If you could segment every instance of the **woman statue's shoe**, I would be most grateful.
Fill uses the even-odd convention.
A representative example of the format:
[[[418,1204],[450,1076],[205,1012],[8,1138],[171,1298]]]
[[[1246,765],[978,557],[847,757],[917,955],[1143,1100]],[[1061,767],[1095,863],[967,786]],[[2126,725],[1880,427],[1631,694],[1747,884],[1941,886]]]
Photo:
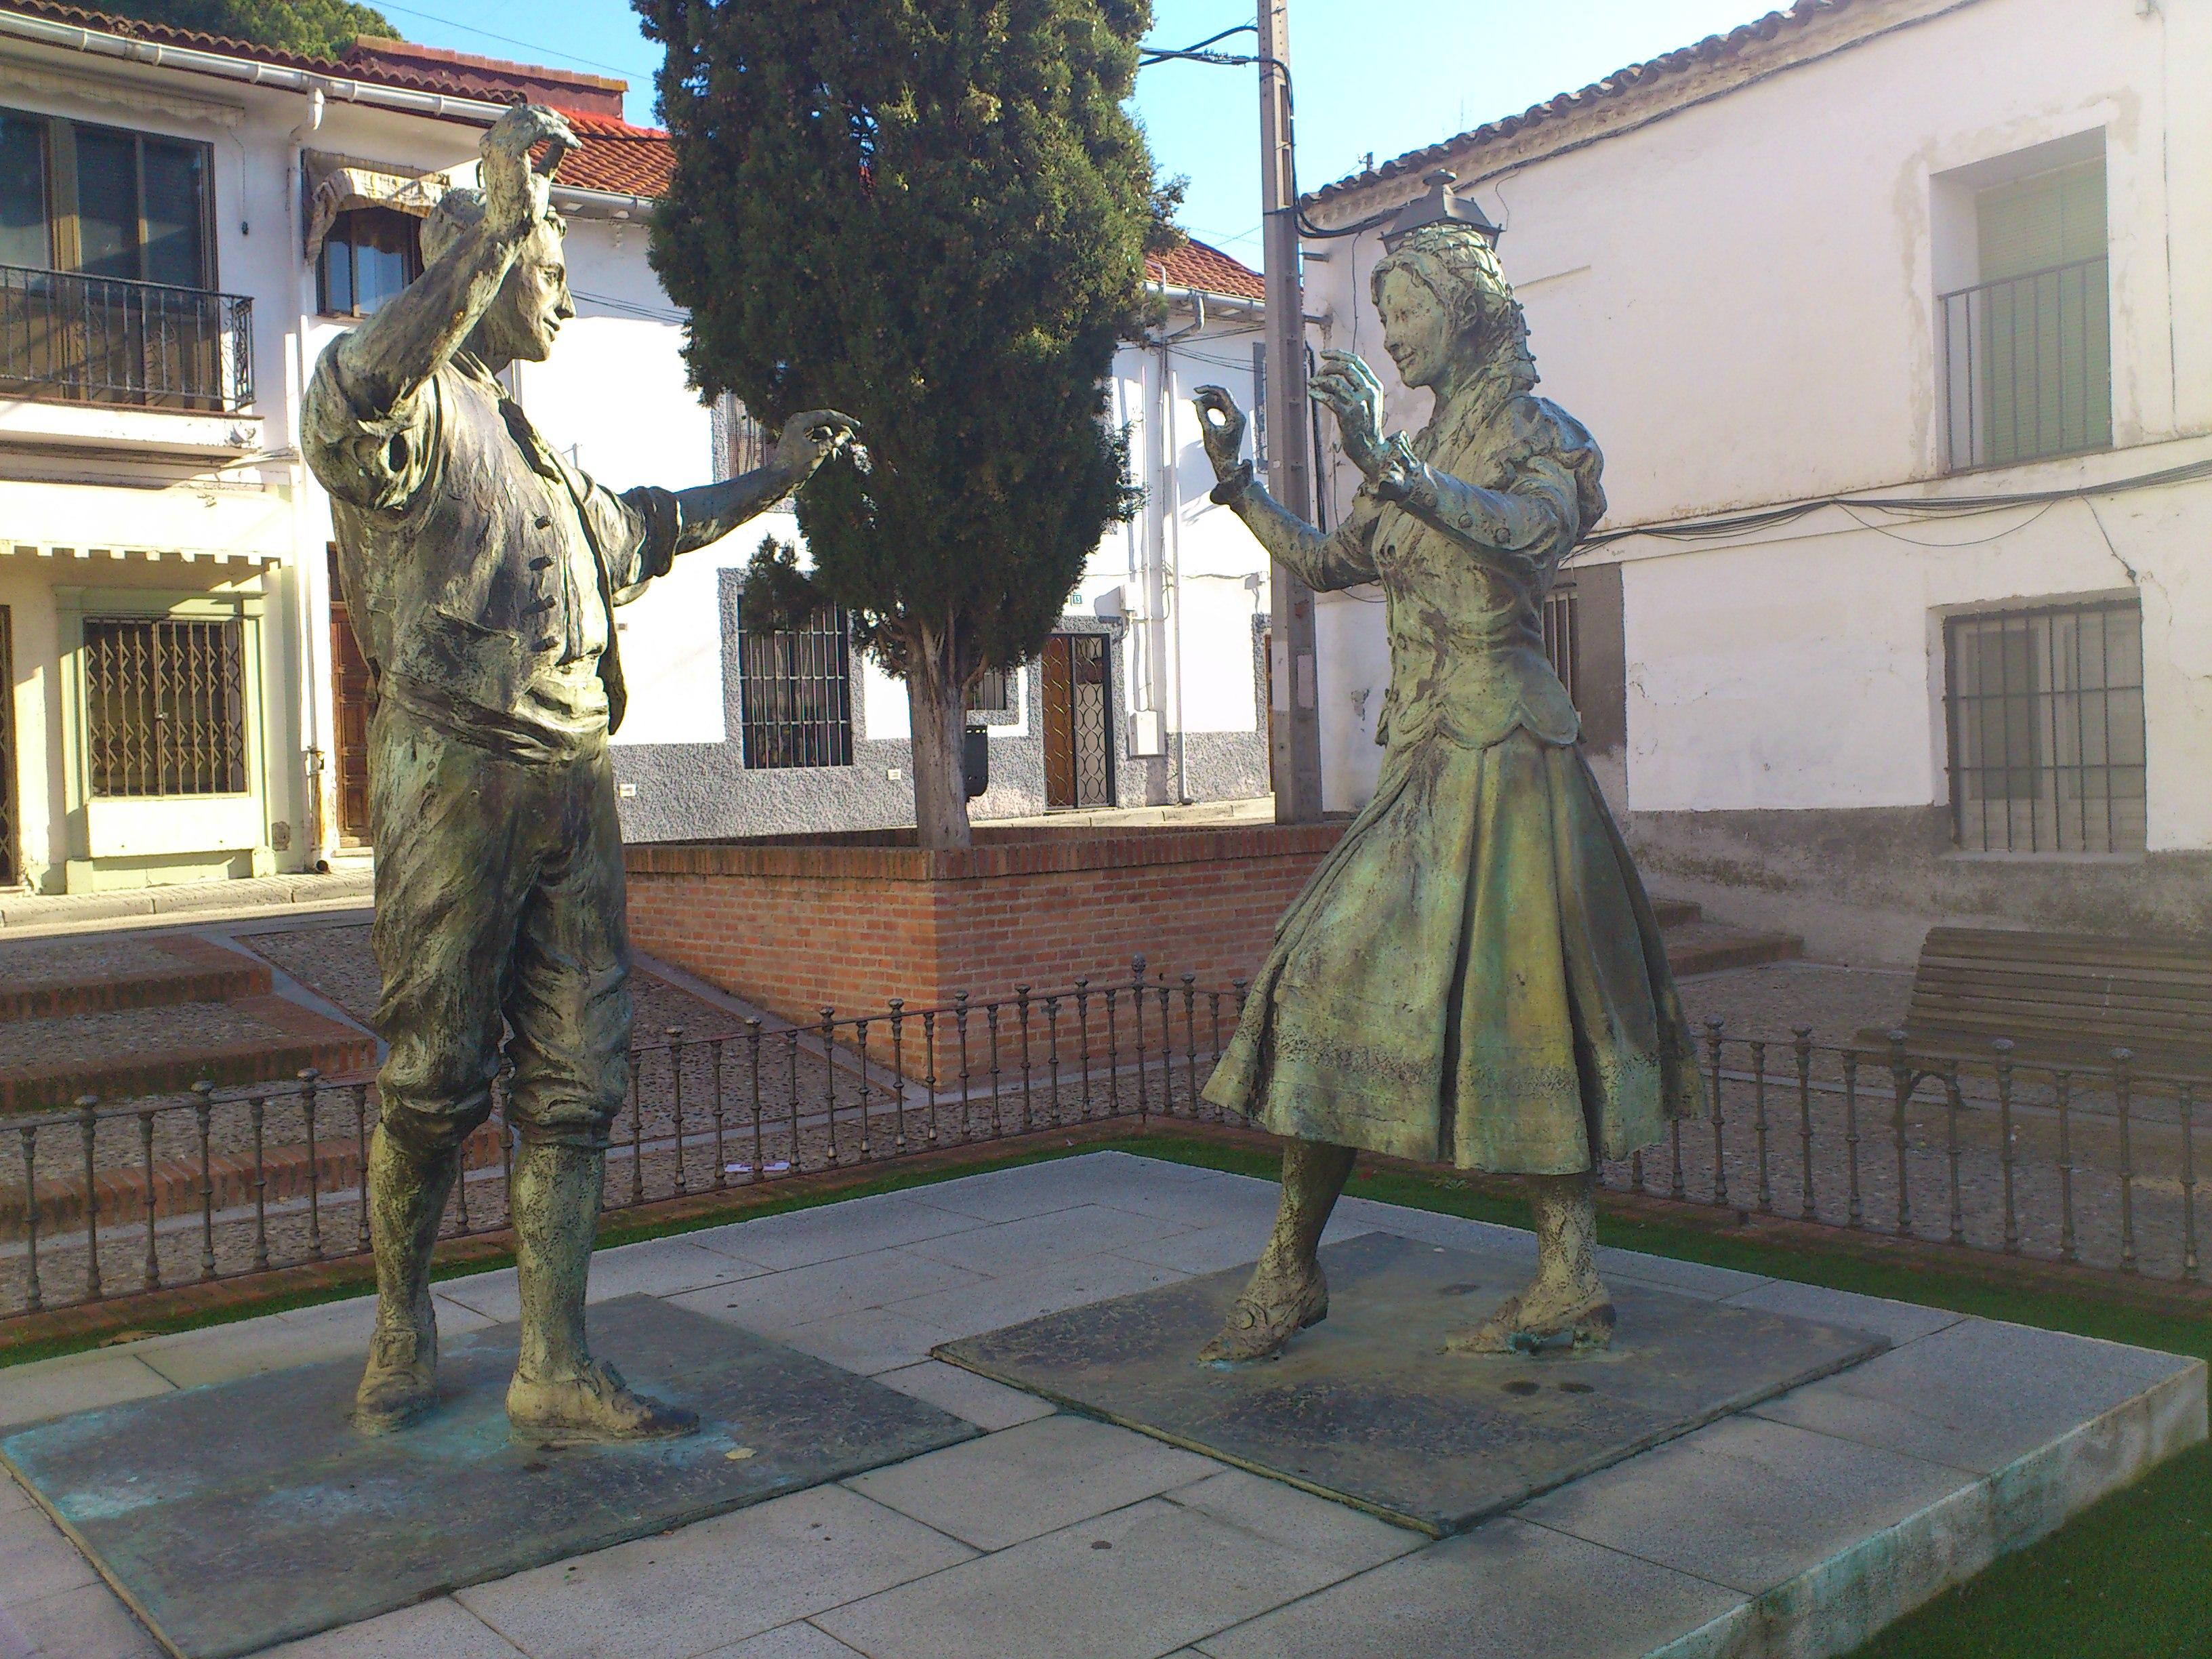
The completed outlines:
[[[1292,1335],[1326,1319],[1329,1309],[1326,1282],[1317,1268],[1290,1285],[1275,1279],[1263,1280],[1258,1277],[1236,1301],[1224,1328],[1199,1352],[1199,1363],[1208,1364],[1234,1364],[1274,1357]]]
[[[1510,1297],[1476,1328],[1451,1334],[1445,1342],[1445,1352],[1465,1354],[1533,1354],[1565,1339],[1575,1352],[1594,1352],[1609,1346],[1616,1325],[1616,1312],[1609,1294],[1601,1290],[1595,1296],[1577,1304],[1571,1301],[1539,1302],[1535,1292]]]

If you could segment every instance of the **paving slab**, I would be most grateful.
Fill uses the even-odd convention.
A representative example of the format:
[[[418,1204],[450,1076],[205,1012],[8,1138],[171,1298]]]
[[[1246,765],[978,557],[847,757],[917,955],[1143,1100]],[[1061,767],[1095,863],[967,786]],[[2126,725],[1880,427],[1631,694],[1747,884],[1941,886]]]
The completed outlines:
[[[1032,1395],[999,1383],[938,1360],[926,1359],[920,1363],[877,1374],[878,1382],[934,1404],[992,1432],[1050,1414],[1057,1408]]]
[[[684,1238],[700,1248],[727,1252],[778,1272],[917,1243],[985,1224],[974,1216],[924,1204],[905,1194],[879,1194],[791,1212],[686,1234]]]
[[[73,1413],[172,1392],[176,1386],[125,1347],[28,1363],[0,1370],[0,1428],[13,1427]]]
[[[933,1348],[952,1334],[943,1328],[915,1319],[894,1309],[874,1307],[779,1331],[779,1338],[787,1345],[860,1375],[872,1376],[924,1363]]]
[[[700,1659],[866,1659],[854,1650],[810,1624],[799,1623],[783,1626],[702,1656]]]
[[[349,1423],[358,1360],[349,1358],[79,1414],[0,1440],[3,1460],[163,1642],[189,1659],[218,1659],[369,1617],[429,1595],[763,1500],[975,1436],[966,1421],[772,1342],[641,1297],[601,1304],[595,1342],[642,1387],[700,1412],[702,1432],[675,1442],[550,1451],[511,1440],[502,1395],[514,1358],[513,1327],[465,1334],[445,1348],[441,1409],[399,1435],[362,1437]],[[0,1534],[46,1522],[26,1511],[0,1519]]]
[[[224,1382],[270,1371],[338,1359],[361,1363],[368,1349],[367,1322],[373,1317],[373,1298],[368,1298],[366,1318],[352,1301],[340,1305],[343,1314],[308,1310],[239,1322],[171,1336],[149,1339],[131,1346],[131,1353],[180,1389]],[[440,1299],[439,1322],[441,1338],[448,1339],[495,1322],[480,1311]]]
[[[849,1489],[982,1550],[996,1550],[1220,1473],[1219,1463],[1125,1430],[1073,1415],[1056,1414],[847,1480]]]
[[[760,1264],[725,1252],[705,1249],[682,1237],[654,1240],[598,1251],[592,1255],[586,1290],[588,1301],[598,1303],[641,1292],[661,1297],[761,1276],[769,1271]],[[489,1320],[504,1322],[519,1317],[519,1293],[515,1272],[512,1267],[441,1281],[436,1290],[442,1299],[470,1308]]]
[[[1737,1593],[1677,1571],[1506,1517],[1358,1575],[1197,1644],[1209,1659],[1646,1659],[1686,1634],[1735,1614],[1742,1602]]]
[[[46,1514],[33,1507],[0,1516],[0,1606],[13,1607],[96,1583],[99,1577],[90,1564]]]
[[[968,1547],[836,1486],[829,1485],[740,1512],[459,1592],[457,1599],[536,1659],[689,1659],[954,1566],[973,1555]]]
[[[1992,1473],[2113,1411],[2140,1402],[2160,1385],[2179,1386],[2166,1396],[2186,1415],[2190,1381],[2201,1413],[2205,1369],[2202,1361],[1994,1321],[1968,1318],[1844,1374],[1759,1405],[1759,1415],[1857,1443],[1982,1474]]]
[[[1786,1280],[1769,1279],[1752,1289],[1731,1294],[1726,1299],[1737,1305],[1759,1308],[1881,1334],[1897,1347],[1960,1323],[1965,1316],[1946,1310],[1890,1300]]]
[[[762,1331],[780,1332],[864,1310],[906,1302],[931,1293],[988,1283],[982,1276],[901,1249],[889,1249],[759,1275],[671,1297],[672,1304]]]
[[[1963,1485],[1956,1469],[1752,1417],[1737,1416],[1537,1498],[1516,1511],[1518,1518],[1754,1595],[1766,1591],[1951,1495]]]
[[[439,1597],[268,1650],[265,1659],[525,1659],[522,1651],[449,1597]]]
[[[910,1251],[976,1273],[998,1277],[1023,1275],[1066,1260],[1104,1254],[1131,1245],[1158,1244],[1164,1230],[1160,1221],[1094,1202],[1007,1223],[992,1224],[913,1243]],[[1169,1238],[1185,1230],[1168,1223]]]
[[[0,1615],[13,1626],[25,1652],[38,1654],[41,1659],[167,1659],[162,1649],[148,1631],[105,1584],[94,1583],[9,1606]]]
[[[945,1344],[937,1357],[1056,1401],[1440,1536],[1881,1350],[1883,1338],[1626,1283],[1616,1288],[1621,1325],[1613,1347],[1599,1354],[1462,1356],[1441,1351],[1449,1331],[1478,1322],[1518,1283],[1518,1266],[1375,1231],[1322,1251],[1333,1291],[1330,1318],[1291,1341],[1279,1358],[1238,1367],[1199,1365],[1194,1355],[1222,1322],[1248,1274],[1237,1268]]]
[[[1184,1276],[1171,1269],[1114,1255],[1079,1259],[1018,1278],[981,1279],[969,1285],[920,1296],[892,1304],[892,1309],[940,1328],[949,1339],[988,1331],[1048,1314],[1174,1282]]]
[[[872,1659],[1150,1659],[1343,1577],[1339,1565],[1249,1534],[1200,1512],[1157,1497],[986,1556],[893,1590],[816,1615],[813,1622]]]

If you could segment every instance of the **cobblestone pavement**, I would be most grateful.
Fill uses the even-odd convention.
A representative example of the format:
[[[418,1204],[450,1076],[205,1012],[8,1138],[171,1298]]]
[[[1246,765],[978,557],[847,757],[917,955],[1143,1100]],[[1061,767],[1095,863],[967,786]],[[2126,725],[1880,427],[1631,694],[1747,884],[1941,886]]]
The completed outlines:
[[[1909,972],[1859,969],[1802,962],[1786,962],[1699,975],[1680,981],[1680,992],[1693,1029],[1702,1034],[1706,1021],[1717,1017],[1729,1034],[1787,1039],[1797,1026],[1812,1027],[1817,1042],[1853,1043],[1863,1029],[1885,1030],[1903,1019],[1913,978]]]

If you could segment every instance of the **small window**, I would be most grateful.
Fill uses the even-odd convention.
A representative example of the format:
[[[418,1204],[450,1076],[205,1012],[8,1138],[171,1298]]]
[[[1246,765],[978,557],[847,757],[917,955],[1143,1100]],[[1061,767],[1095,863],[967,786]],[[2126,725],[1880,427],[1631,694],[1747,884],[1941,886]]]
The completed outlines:
[[[999,669],[985,669],[967,694],[966,708],[970,713],[1009,714],[1013,712],[1012,681],[1015,671]]]
[[[740,613],[738,636],[741,702],[743,765],[750,770],[846,766],[853,763],[853,738],[849,615],[842,608],[823,608],[797,629],[755,634],[744,631]]]
[[[96,797],[185,796],[243,793],[246,787],[246,743],[241,629],[239,623],[102,619],[85,622],[83,661],[90,793]]]
[[[1953,808],[1957,843],[1972,852],[2139,853],[2146,845],[2146,762],[2141,611],[2133,600],[1954,617],[1945,624]]]
[[[348,210],[338,214],[323,244],[319,269],[319,308],[324,314],[360,316],[372,314],[420,275],[419,222],[410,216],[389,208],[368,207]]]
[[[1577,710],[1581,708],[1577,596],[1571,584],[1556,586],[1543,601],[1541,621],[1544,647],[1547,659]]]

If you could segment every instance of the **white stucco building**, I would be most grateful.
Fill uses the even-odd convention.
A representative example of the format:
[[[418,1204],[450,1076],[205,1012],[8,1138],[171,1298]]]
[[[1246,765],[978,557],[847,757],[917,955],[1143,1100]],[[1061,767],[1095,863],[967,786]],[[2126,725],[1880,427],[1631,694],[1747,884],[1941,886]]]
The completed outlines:
[[[647,265],[646,220],[672,165],[665,135],[623,122],[621,82],[400,44],[363,40],[341,61],[309,58],[33,0],[0,0],[0,883],[53,892],[241,876],[367,857],[366,680],[328,562],[330,513],[297,451],[298,396],[318,353],[415,274],[416,226],[445,188],[472,180],[482,129],[524,96],[568,111],[585,141],[556,184],[577,311],[548,364],[517,366],[512,382],[539,429],[605,482],[687,487],[759,463],[759,432],[734,409],[708,410],[684,382],[683,324]],[[1153,274],[1169,301],[1168,339],[1131,345],[1116,368],[1115,398],[1152,489],[1146,518],[1103,544],[1046,659],[986,698],[994,778],[981,815],[1266,791],[1252,618],[1266,611],[1264,560],[1206,497],[1194,427],[1159,387],[1220,378],[1249,394],[1259,278],[1195,246]],[[620,617],[633,701],[616,750],[627,832],[642,838],[911,823],[903,690],[826,631],[754,644],[736,627],[741,570],[764,532],[796,537],[785,511],[692,556]]]
[[[2212,129],[2200,90],[2212,79],[2212,3],[2205,0],[1804,0],[1786,12],[1315,192],[1310,219],[1339,232],[1396,210],[1442,167],[1504,229],[1499,252],[1528,312],[1544,391],[1588,423],[1606,453],[1609,516],[1569,568],[1561,596],[1589,748],[1654,883],[1734,919],[1802,932],[1816,954],[1867,962],[1909,960],[1931,921],[1975,919],[2079,932],[2202,933],[2212,926]],[[1358,805],[1376,774],[1371,723],[1384,672],[1379,618],[1355,593],[1321,610],[1324,764],[1331,806]],[[1390,380],[1368,287],[1380,230],[1307,241],[1306,291],[1326,344],[1359,349]],[[1390,384],[1393,421],[1417,428],[1429,400]],[[1335,457],[1340,492],[1358,482]]]

